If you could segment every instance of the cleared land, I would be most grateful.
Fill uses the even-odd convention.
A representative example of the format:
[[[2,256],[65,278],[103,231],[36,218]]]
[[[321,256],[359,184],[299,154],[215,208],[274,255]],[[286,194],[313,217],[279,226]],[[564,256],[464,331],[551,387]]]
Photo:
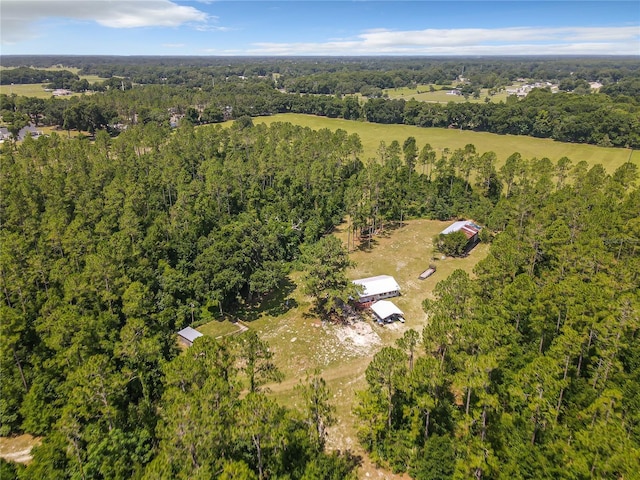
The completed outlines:
[[[18,96],[23,96],[41,98],[50,98],[53,94],[44,90],[46,84],[17,84],[15,85],[0,85],[0,94],[4,94],[9,95],[14,94]]]
[[[392,88],[384,90],[390,99],[398,99],[413,100],[435,103],[449,103],[447,102],[462,103],[466,102],[475,103],[485,103],[485,98],[489,97],[492,103],[498,103],[501,101],[506,101],[507,96],[506,89],[492,96],[489,95],[489,89],[481,89],[480,95],[477,99],[470,95],[467,100],[461,95],[451,95],[447,93],[452,88],[442,89],[442,86],[433,85],[435,91],[430,91],[430,85],[420,85],[414,88],[410,87]],[[506,88],[517,88],[517,84]]]
[[[434,260],[432,238],[450,223],[420,219],[407,221],[403,226],[391,228],[374,238],[370,247],[366,242],[350,254],[357,265],[347,273],[350,279],[382,274],[392,274],[401,286],[402,296],[391,299],[405,314],[406,322],[379,326],[369,318],[351,325],[339,325],[323,322],[310,313],[311,301],[295,286],[301,282],[301,275],[298,271],[291,276],[292,283],[278,300],[280,308],[273,303],[261,312],[250,312],[243,320],[270,344],[276,362],[285,375],[285,382],[269,386],[273,396],[286,406],[294,407],[301,401],[294,389],[309,374],[318,368],[330,388],[337,411],[338,424],[330,430],[329,446],[335,449],[348,449],[364,458],[360,477],[396,479],[407,478],[376,469],[368,460],[357,441],[357,420],[352,413],[356,392],[366,387],[364,373],[372,357],[385,345],[392,345],[409,327],[421,332],[427,320],[421,306],[423,299],[430,296],[436,284],[458,268],[471,272],[476,263],[486,256],[489,246],[480,243],[467,258],[457,259],[450,258]],[[419,275],[431,263],[436,263],[437,273],[425,280],[418,280]],[[333,233],[346,243],[348,225],[343,224]],[[204,333],[208,325],[197,328]]]
[[[44,90],[47,84],[48,83],[39,83],[37,84],[26,84],[0,85],[0,94],[24,96],[40,98],[50,98],[53,94]],[[58,66],[56,67],[42,68],[39,70],[49,70],[53,71],[66,70],[76,74],[78,74],[80,69],[73,67],[64,67]],[[107,80],[96,75],[79,75],[80,79],[85,79],[90,83],[94,83]],[[69,96],[77,96],[82,95],[81,93],[75,93]],[[10,69],[6,67],[0,67],[0,71]]]
[[[518,152],[525,158],[540,158],[547,157],[555,162],[560,158],[566,156],[575,164],[583,160],[591,165],[602,164],[608,172],[612,172],[625,162],[630,161],[640,165],[640,152],[629,149],[599,147],[592,145],[557,142],[550,139],[543,139],[525,136],[501,135],[483,132],[437,128],[427,128],[405,125],[388,125],[299,114],[279,114],[271,116],[254,118],[254,123],[288,122],[317,130],[324,128],[332,130],[342,129],[350,133],[355,133],[359,135],[364,148],[363,159],[375,158],[377,149],[382,139],[388,144],[394,140],[400,141],[401,145],[408,136],[415,136],[419,149],[429,142],[439,155],[444,148],[448,148],[452,151],[458,148],[463,148],[467,144],[473,144],[479,153],[494,151],[498,157],[497,166],[501,166],[509,155]]]
[[[215,338],[219,338],[225,336],[234,334],[239,333],[245,329],[240,323],[234,323],[228,320],[219,321],[215,320],[196,328],[196,329],[205,335],[211,336]]]

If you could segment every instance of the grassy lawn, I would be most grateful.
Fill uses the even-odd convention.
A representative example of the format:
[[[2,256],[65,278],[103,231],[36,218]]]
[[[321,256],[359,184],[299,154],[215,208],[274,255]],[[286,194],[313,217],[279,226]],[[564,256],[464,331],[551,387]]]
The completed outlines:
[[[0,94],[4,94],[9,95],[14,94],[18,96],[41,98],[46,99],[52,97],[52,91],[45,91],[46,83],[40,84],[27,84],[5,85],[0,85]],[[84,93],[74,93],[60,98],[68,98],[72,96],[80,96]],[[85,92],[84,95],[92,95],[94,92]],[[97,81],[95,80],[89,80],[90,83]]]
[[[432,237],[444,229],[450,222],[433,221],[420,219],[407,221],[403,226],[392,228],[376,237],[369,248],[368,243],[355,248],[350,257],[358,264],[347,273],[350,279],[381,274],[392,274],[401,286],[402,295],[391,300],[405,312],[406,322],[379,326],[370,319],[351,325],[337,325],[321,321],[310,312],[311,301],[297,286],[302,283],[302,273],[294,272],[291,276],[291,283],[285,286],[283,293],[270,301],[259,311],[249,311],[238,316],[268,342],[274,354],[275,361],[285,375],[283,383],[270,385],[271,395],[284,405],[294,408],[301,401],[294,387],[316,369],[320,370],[331,392],[337,411],[337,425],[330,430],[329,447],[337,449],[349,449],[364,459],[360,475],[391,479],[407,478],[376,469],[369,461],[357,442],[357,420],[352,413],[356,398],[356,392],[366,387],[365,370],[374,354],[386,345],[392,345],[409,327],[420,331],[425,327],[426,317],[421,307],[423,299],[430,296],[435,284],[459,267],[471,273],[476,263],[487,255],[488,245],[479,244],[467,258],[457,259],[432,260],[433,254]],[[437,273],[422,282],[417,276],[433,262],[437,264]],[[334,234],[346,243],[346,223],[337,228]],[[197,329],[209,335],[208,324]]]
[[[278,114],[272,116],[255,118],[253,123],[262,123],[287,122],[315,129],[327,128],[333,130],[342,129],[350,133],[358,133],[364,148],[363,159],[375,158],[377,149],[382,139],[388,144],[396,139],[401,145],[408,136],[415,136],[419,149],[429,142],[439,155],[443,148],[448,148],[452,151],[458,148],[463,148],[467,144],[473,144],[479,153],[494,151],[498,157],[497,166],[501,166],[509,155],[518,152],[525,158],[540,158],[547,157],[554,162],[565,155],[575,164],[583,160],[592,165],[601,164],[611,173],[622,164],[630,160],[640,165],[640,151],[633,151],[629,149],[599,147],[592,145],[557,142],[551,139],[543,139],[525,136],[501,135],[483,132],[438,128],[427,128],[405,125],[388,125],[299,114]]]
[[[198,327],[196,329],[205,335],[211,336],[215,338],[236,333],[241,331],[241,327],[236,323],[234,323],[228,320],[218,321],[219,320],[214,320]]]
[[[14,94],[19,96],[23,96],[41,98],[50,98],[53,94],[44,90],[46,84],[27,84],[5,85],[0,85],[0,94],[4,94],[9,95]]]
[[[349,273],[349,277],[353,279],[385,274],[393,275],[401,288],[402,296],[391,300],[405,313],[406,327],[421,330],[425,326],[426,316],[422,309],[422,300],[430,295],[436,283],[446,278],[456,269],[462,269],[470,273],[476,263],[488,254],[488,245],[480,244],[465,258],[457,259],[448,257],[443,260],[439,254],[434,254],[432,239],[449,225],[450,221],[440,221],[420,219],[407,221],[404,225],[377,236],[371,250],[365,245],[351,253],[351,259],[357,264]],[[429,267],[429,263],[434,263],[437,269],[435,274],[424,280],[420,280],[418,276]],[[346,226],[343,224],[336,234],[346,244]],[[401,335],[402,331],[394,331],[390,336],[395,338]]]

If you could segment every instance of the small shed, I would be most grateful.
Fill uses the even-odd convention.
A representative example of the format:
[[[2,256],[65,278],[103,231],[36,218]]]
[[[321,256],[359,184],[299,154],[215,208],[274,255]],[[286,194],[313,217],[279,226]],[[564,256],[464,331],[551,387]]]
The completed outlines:
[[[441,232],[441,235],[447,235],[456,232],[460,231],[465,235],[468,240],[466,250],[469,251],[480,241],[479,236],[479,232],[483,228],[470,220],[463,220],[459,221],[456,221]]]
[[[188,347],[192,346],[193,342],[200,337],[204,335],[191,327],[186,327],[177,333],[179,341],[183,344]]]
[[[359,303],[365,303],[377,301],[386,298],[394,297],[400,295],[400,287],[394,278],[389,275],[381,275],[377,276],[354,280],[353,283],[362,288],[358,300]]]
[[[401,319],[399,320],[404,321],[403,313],[393,302],[386,300],[381,300],[372,304],[370,308],[373,312],[377,318],[379,322],[390,322],[396,319]]]

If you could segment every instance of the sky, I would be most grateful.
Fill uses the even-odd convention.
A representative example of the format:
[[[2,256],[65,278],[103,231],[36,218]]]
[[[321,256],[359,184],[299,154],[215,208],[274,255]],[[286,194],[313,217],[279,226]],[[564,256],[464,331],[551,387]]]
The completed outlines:
[[[0,54],[113,55],[158,55],[167,56],[190,55],[269,56],[317,55],[321,56],[388,55],[640,55],[640,1],[555,1],[551,0],[483,1],[398,1],[364,0],[351,1],[189,0],[0,0]]]

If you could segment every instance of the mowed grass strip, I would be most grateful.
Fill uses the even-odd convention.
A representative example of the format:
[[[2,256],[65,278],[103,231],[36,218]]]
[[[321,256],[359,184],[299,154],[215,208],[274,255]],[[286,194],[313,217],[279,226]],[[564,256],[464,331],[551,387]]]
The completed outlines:
[[[414,136],[420,149],[429,142],[439,157],[445,147],[452,151],[472,143],[480,154],[489,151],[495,152],[497,156],[497,167],[502,166],[507,157],[518,151],[525,159],[546,157],[555,162],[566,155],[574,164],[585,160],[589,165],[601,164],[609,173],[613,173],[623,163],[630,161],[640,165],[640,152],[629,149],[600,147],[592,145],[557,142],[551,139],[543,139],[525,136],[505,135],[454,129],[434,128],[425,128],[407,125],[388,125],[291,113],[254,118],[254,123],[264,123],[268,125],[275,122],[287,122],[316,130],[326,128],[333,131],[340,129],[359,135],[364,149],[362,159],[375,158],[381,140],[388,144],[395,140],[402,144],[407,137]]]
[[[241,331],[241,327],[236,323],[234,323],[228,320],[214,320],[195,328],[200,332],[205,335],[215,338],[221,337],[237,333]]]

